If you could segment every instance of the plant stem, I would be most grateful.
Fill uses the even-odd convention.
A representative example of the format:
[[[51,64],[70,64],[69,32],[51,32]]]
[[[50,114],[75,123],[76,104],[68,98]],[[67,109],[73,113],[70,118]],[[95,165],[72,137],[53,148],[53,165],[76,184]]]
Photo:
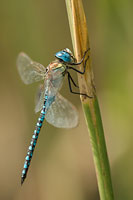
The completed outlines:
[[[78,73],[78,79],[80,88],[80,92],[85,93],[89,96],[93,96],[92,100],[84,96],[80,96],[85,116],[86,121],[88,128],[90,138],[90,142],[92,147],[93,156],[97,179],[100,197],[101,200],[112,200],[114,199],[111,179],[109,162],[107,152],[105,141],[103,128],[100,111],[97,98],[96,93],[93,75],[93,71],[92,71],[90,63],[90,58],[88,62],[87,61],[86,71],[84,75],[79,75]],[[87,30],[86,20],[83,7],[82,0],[65,0],[66,2],[67,11],[68,15],[71,34],[74,51],[77,59],[78,62],[82,57],[84,53],[89,47],[88,33]],[[81,65],[81,69],[83,72],[83,65]],[[90,57],[90,52],[88,54]]]

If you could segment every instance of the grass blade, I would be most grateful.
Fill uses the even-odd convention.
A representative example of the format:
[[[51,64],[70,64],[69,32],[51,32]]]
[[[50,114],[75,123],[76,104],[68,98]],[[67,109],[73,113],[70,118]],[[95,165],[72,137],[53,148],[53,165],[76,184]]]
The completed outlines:
[[[85,117],[89,132],[90,140],[92,148],[93,155],[96,173],[99,191],[100,197],[101,200],[112,200],[114,199],[113,195],[113,191],[111,179],[109,162],[107,152],[105,141],[103,128],[100,111],[96,94],[93,73],[90,63],[90,58],[88,62],[87,61],[86,71],[84,75],[79,75],[78,73],[78,78],[80,90],[80,92],[85,93],[89,96],[93,96],[95,98],[90,99],[84,96],[80,96],[81,100],[85,116]],[[74,51],[77,61],[80,61],[84,53],[89,47],[88,33],[87,31],[86,20],[83,7],[82,0],[65,0],[66,2],[67,11],[68,15],[71,34]],[[79,70],[83,71],[83,65],[81,65]],[[88,52],[89,56],[90,52]]]

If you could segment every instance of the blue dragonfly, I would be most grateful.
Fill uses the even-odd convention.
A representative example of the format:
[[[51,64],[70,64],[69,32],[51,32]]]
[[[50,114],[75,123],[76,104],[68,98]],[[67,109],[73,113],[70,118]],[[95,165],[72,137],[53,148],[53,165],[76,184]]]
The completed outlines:
[[[69,84],[70,92],[77,94],[84,95],[90,98],[93,98],[83,93],[75,92],[72,89],[72,83],[75,87],[79,87],[75,83],[68,70],[71,69],[81,74],[85,74],[86,63],[89,57],[87,57],[84,63],[84,68],[83,72],[82,72],[72,66],[76,65],[80,65],[84,60],[88,51],[85,52],[83,57],[80,62],[76,62],[76,59],[68,48],[65,48],[55,54],[56,59],[47,66],[46,68],[42,65],[38,63],[33,61],[28,55],[22,52],[18,56],[17,61],[17,65],[18,71],[22,80],[26,84],[30,84],[39,81],[44,80],[43,84],[40,88],[37,102],[35,108],[35,112],[41,111],[34,130],[30,144],[28,149],[23,168],[21,178],[21,183],[22,185],[26,177],[33,154],[37,141],[44,119],[49,123],[54,126],[60,128],[72,128],[77,126],[78,122],[78,114],[76,108],[66,99],[58,92],[61,88],[65,75],[67,75]]]

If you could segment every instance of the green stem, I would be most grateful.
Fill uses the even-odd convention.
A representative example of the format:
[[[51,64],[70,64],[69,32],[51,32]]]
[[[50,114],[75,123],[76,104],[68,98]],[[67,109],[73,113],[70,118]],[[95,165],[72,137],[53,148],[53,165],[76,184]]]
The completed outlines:
[[[105,141],[103,128],[100,111],[96,94],[95,86],[94,82],[93,73],[90,63],[90,58],[88,63],[87,61],[86,71],[84,76],[80,75],[78,75],[80,90],[82,93],[86,93],[89,96],[93,96],[92,100],[83,96],[81,96],[81,100],[89,133],[92,149],[96,173],[98,185],[100,197],[101,200],[112,200],[114,199],[111,179],[109,162],[107,152]],[[66,4],[68,15],[70,28],[74,51],[76,56],[77,60],[80,60],[83,55],[84,51],[89,48],[88,35],[86,23],[86,20],[83,7],[82,2],[81,0],[66,0]],[[81,70],[83,71],[82,67],[84,66],[81,66]],[[89,54],[87,55],[90,55],[90,51]]]

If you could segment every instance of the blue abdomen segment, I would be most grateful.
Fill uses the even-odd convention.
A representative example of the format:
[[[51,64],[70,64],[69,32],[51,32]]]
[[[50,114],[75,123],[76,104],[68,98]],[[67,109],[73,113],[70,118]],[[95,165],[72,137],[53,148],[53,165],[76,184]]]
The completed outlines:
[[[44,120],[45,119],[46,105],[48,96],[45,96],[44,104],[39,117],[34,131],[30,144],[29,148],[28,149],[24,164],[24,166],[22,172],[21,179],[21,183],[22,185],[26,177],[30,164],[33,154],[37,141],[40,131],[41,128]]]

